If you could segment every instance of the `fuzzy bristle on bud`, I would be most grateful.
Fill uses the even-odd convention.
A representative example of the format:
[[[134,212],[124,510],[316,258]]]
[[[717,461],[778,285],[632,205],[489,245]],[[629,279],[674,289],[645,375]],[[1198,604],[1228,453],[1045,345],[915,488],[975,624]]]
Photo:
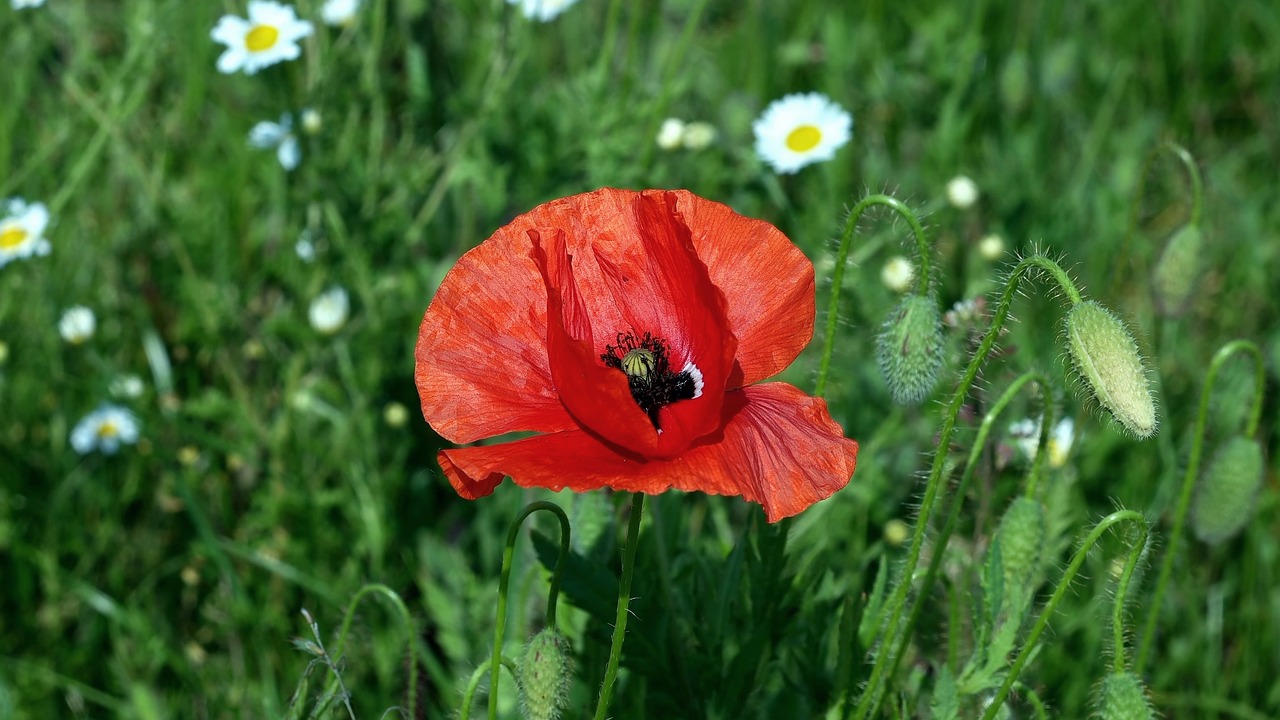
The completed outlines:
[[[1175,318],[1181,316],[1185,311],[1193,294],[1200,272],[1203,257],[1203,244],[1201,231],[1196,224],[1187,224],[1177,231],[1168,242],[1153,272],[1152,288],[1159,311],[1166,317]]]
[[[1136,342],[1119,318],[1109,310],[1091,300],[1076,303],[1066,315],[1066,336],[1069,354],[1078,373],[1099,403],[1127,430],[1139,439],[1146,439],[1155,434],[1158,424],[1154,398]]]
[[[569,641],[555,629],[546,628],[534,636],[527,644],[519,666],[518,682],[524,717],[530,720],[558,720],[567,704],[572,674],[572,659]]]
[[[930,296],[912,294],[902,298],[890,314],[877,338],[877,356],[881,370],[895,402],[905,405],[918,404],[928,396],[936,384],[943,359],[943,344],[941,319],[936,300]]]
[[[1263,483],[1263,452],[1259,441],[1237,435],[1226,441],[1205,469],[1196,488],[1191,518],[1193,530],[1199,539],[1210,544],[1218,544],[1233,537],[1240,532],[1252,517],[1255,498]]]
[[[1000,544],[1002,569],[1006,588],[1028,586],[1034,582],[1039,570],[1042,549],[1045,542],[1046,530],[1043,506],[1036,500],[1026,497],[1017,497],[1000,520],[996,536]]]
[[[1146,690],[1141,680],[1133,673],[1126,671],[1109,675],[1098,685],[1096,701],[1098,716],[1102,720],[1152,720],[1156,717],[1147,697]]]

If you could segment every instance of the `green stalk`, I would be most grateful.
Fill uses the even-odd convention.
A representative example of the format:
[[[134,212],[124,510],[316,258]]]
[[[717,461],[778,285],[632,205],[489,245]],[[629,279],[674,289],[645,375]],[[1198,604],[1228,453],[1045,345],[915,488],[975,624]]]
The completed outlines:
[[[634,493],[628,532],[626,541],[615,623],[609,657],[595,715],[595,720],[605,720],[618,670],[628,617],[631,584],[634,573],[635,557],[645,495],[641,493]]]

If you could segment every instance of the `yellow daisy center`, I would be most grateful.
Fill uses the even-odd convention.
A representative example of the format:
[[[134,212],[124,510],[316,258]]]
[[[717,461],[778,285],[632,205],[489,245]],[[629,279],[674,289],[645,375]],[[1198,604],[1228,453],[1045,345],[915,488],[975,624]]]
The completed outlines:
[[[275,45],[279,37],[279,29],[271,25],[262,24],[254,27],[246,34],[245,40],[246,48],[252,52],[261,52],[269,49]]]
[[[819,144],[822,138],[822,134],[819,128],[813,125],[802,125],[797,127],[789,133],[786,139],[786,146],[791,150],[795,152],[806,152],[811,150]]]
[[[119,433],[119,429],[115,423],[109,420],[101,423],[97,430],[98,437],[103,439],[116,437]]]
[[[9,250],[20,246],[27,240],[28,234],[23,228],[16,226],[11,226],[0,229],[0,249]]]

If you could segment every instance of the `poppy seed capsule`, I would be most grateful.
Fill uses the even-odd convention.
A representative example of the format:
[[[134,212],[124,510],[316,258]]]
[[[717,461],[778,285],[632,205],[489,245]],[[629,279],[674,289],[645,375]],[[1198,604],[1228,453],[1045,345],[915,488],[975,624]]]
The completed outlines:
[[[621,359],[621,368],[627,376],[637,378],[648,378],[657,365],[655,353],[643,348],[635,348],[628,351]]]
[[[1000,544],[1002,569],[1006,588],[1029,585],[1035,582],[1046,533],[1043,507],[1039,501],[1026,497],[1019,497],[1014,500],[1000,520],[996,536]]]
[[[941,322],[936,300],[930,296],[912,294],[902,298],[890,314],[877,338],[877,359],[894,401],[904,405],[918,404],[928,396],[936,384],[943,357],[943,344]]]
[[[1205,543],[1217,544],[1236,536],[1252,517],[1255,498],[1263,483],[1263,452],[1260,444],[1255,440],[1240,435],[1229,439],[1217,452],[1201,476],[1195,492],[1191,521],[1196,536]]]
[[[1066,315],[1066,336],[1069,352],[1075,368],[1098,402],[1127,430],[1139,439],[1146,439],[1155,434],[1158,426],[1154,398],[1149,386],[1145,368],[1135,340],[1116,315],[1093,300],[1076,303]]]
[[[1196,224],[1188,224],[1178,230],[1168,242],[1153,272],[1152,289],[1161,314],[1171,318],[1179,317],[1184,313],[1193,294],[1200,272],[1200,263],[1203,252],[1202,233]]]
[[[530,720],[557,720],[566,706],[572,673],[572,659],[569,653],[569,641],[554,628],[546,628],[534,636],[526,646],[519,668],[518,682],[524,717]]]
[[[1141,680],[1131,672],[1125,671],[1107,676],[1098,686],[1096,700],[1098,715],[1102,720],[1152,720],[1156,717],[1147,697],[1145,688]]]

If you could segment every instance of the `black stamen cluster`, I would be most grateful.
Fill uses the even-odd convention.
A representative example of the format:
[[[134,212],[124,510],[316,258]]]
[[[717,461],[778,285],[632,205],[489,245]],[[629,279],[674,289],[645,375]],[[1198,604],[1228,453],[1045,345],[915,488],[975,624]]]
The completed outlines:
[[[654,366],[645,376],[627,375],[630,393],[637,404],[647,415],[655,429],[660,429],[658,414],[660,408],[680,400],[694,398],[696,389],[693,377],[687,372],[674,372],[670,369],[668,353],[664,341],[648,332],[638,339],[634,333],[617,333],[615,344],[610,344],[600,356],[605,365],[623,372],[623,358],[632,350],[641,349],[651,352],[654,357]]]

